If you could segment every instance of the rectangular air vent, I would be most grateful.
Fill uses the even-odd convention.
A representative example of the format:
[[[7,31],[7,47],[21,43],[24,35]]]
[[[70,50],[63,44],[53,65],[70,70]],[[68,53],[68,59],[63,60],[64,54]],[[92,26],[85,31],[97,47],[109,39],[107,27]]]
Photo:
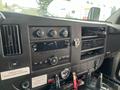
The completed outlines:
[[[18,55],[22,53],[21,39],[20,36],[20,30],[18,25],[1,25],[1,32],[3,47],[4,55],[7,56],[9,56]]]

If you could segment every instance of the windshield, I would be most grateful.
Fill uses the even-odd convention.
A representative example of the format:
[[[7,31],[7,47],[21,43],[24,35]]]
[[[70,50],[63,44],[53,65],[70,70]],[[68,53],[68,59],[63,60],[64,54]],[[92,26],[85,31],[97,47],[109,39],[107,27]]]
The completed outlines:
[[[120,8],[120,4],[119,6],[120,0],[0,0],[0,10],[3,11],[15,12],[27,14],[32,15],[38,16],[53,17],[70,18],[76,19],[91,20],[104,21],[110,16],[117,10]]]

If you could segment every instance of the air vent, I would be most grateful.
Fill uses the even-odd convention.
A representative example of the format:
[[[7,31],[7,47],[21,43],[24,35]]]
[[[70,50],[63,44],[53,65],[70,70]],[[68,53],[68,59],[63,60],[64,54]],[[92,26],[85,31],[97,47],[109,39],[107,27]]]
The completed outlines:
[[[18,25],[1,25],[1,32],[3,47],[4,55],[7,56],[9,56],[18,55],[22,53],[21,41],[20,36],[20,30]]]

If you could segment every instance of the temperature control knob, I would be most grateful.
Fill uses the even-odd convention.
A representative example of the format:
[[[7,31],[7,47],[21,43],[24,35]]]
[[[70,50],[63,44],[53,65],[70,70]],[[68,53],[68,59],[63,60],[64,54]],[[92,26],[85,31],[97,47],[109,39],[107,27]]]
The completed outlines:
[[[67,29],[63,29],[61,32],[61,36],[65,38],[66,37],[68,37],[68,33],[69,34]]]
[[[37,38],[38,37],[43,37],[45,34],[43,30],[39,29],[36,31]]]
[[[53,29],[52,28],[49,32],[49,36],[52,37],[56,37],[57,35],[57,31],[56,31]]]
[[[53,56],[48,59],[51,65],[56,65],[58,62],[58,57],[57,56]]]

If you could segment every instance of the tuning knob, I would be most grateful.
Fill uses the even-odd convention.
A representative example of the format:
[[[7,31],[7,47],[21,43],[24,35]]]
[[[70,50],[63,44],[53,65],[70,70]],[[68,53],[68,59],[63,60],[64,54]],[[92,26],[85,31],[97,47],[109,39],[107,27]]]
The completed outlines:
[[[36,31],[37,38],[38,37],[43,37],[45,34],[43,30],[39,29]]]
[[[53,29],[52,28],[49,32],[49,36],[52,37],[56,37],[57,35],[57,31],[56,31]]]
[[[67,29],[63,29],[60,34],[61,34],[62,37],[68,37],[68,33],[69,34]]]
[[[58,62],[58,57],[57,56],[53,56],[48,59],[51,65],[56,65]]]

